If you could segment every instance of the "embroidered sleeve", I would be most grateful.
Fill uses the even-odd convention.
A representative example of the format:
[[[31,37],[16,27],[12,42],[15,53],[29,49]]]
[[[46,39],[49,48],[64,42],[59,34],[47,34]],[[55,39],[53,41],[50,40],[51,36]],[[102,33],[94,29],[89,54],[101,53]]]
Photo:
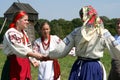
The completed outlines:
[[[105,37],[105,42],[108,49],[112,58],[116,59],[120,59],[120,45],[118,41],[116,40],[115,39],[108,30],[105,30],[105,31],[103,35],[104,39]]]
[[[9,52],[5,52],[8,54],[15,54],[19,56],[24,57],[28,54],[27,53],[32,51],[32,49],[30,49],[26,44],[25,46],[22,42],[22,38],[21,35],[13,31],[6,33],[4,39],[3,44],[7,44],[5,45],[5,49],[3,50],[8,51],[7,49],[8,49],[12,50]]]
[[[20,44],[22,39],[21,40],[21,36],[18,34],[16,33],[15,35],[15,32],[9,32],[8,34],[8,38],[10,42],[14,45],[16,43]]]
[[[40,47],[38,43],[40,42],[37,40],[35,40],[32,46],[33,51],[34,53],[39,52],[40,52]],[[29,59],[32,63],[37,62],[39,63],[37,64],[40,64],[40,60],[35,59],[37,58],[29,57]]]
[[[33,51],[35,52],[39,52],[40,51],[40,47],[37,43],[36,40],[33,45]]]
[[[49,56],[52,58],[60,58],[66,56],[72,48],[73,44],[72,46],[73,41],[72,43],[71,39],[70,35],[71,37],[71,34],[66,37],[70,40],[65,42],[58,37],[59,36],[54,36],[54,43],[53,44],[55,45],[55,49],[51,49],[49,53]],[[70,41],[70,42],[69,43],[69,41]]]

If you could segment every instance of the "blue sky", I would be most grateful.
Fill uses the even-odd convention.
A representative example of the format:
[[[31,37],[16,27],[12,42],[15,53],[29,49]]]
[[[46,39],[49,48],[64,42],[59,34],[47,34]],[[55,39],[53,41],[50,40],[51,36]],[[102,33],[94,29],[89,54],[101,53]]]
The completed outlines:
[[[75,18],[79,18],[79,11],[81,8],[82,7],[88,5],[92,5],[97,11],[100,17],[101,16],[106,16],[111,19],[112,18],[120,18],[120,9],[119,11],[120,5],[120,0],[18,0],[23,3],[27,3],[31,5],[39,14],[39,18],[41,18],[49,20],[57,19],[62,18],[66,20],[71,20]],[[17,2],[17,0],[3,0],[2,2],[1,0],[0,7],[0,17],[3,17],[4,12],[14,3],[12,2]]]

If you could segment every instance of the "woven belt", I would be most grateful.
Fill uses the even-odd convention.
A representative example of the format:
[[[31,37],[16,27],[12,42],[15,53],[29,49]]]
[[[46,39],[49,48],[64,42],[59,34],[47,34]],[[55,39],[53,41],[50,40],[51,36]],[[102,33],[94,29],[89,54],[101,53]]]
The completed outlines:
[[[79,60],[88,61],[99,61],[101,59],[99,58],[93,59],[91,58],[79,57],[78,58]]]

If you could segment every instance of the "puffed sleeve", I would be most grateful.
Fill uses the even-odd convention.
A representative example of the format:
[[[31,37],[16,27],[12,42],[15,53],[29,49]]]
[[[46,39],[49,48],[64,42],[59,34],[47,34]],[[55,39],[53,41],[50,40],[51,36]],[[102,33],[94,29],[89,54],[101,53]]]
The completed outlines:
[[[40,48],[39,44],[38,44],[40,39],[36,39],[38,40],[35,40],[32,46],[33,51],[34,53],[38,52],[39,53],[40,52]],[[41,61],[36,59],[37,58],[29,57],[30,61],[33,62],[38,62],[40,64],[39,62]]]
[[[74,39],[76,31],[77,30],[74,30],[62,40],[58,37],[56,36],[54,43],[55,45],[55,49],[51,49],[49,53],[49,57],[52,58],[60,58],[65,56],[69,53],[72,48],[73,46],[74,48]]]
[[[5,33],[7,34],[4,35],[3,46],[4,44],[4,52],[6,55],[10,55],[14,54],[18,56],[25,57],[26,57],[27,53],[32,52],[32,48],[31,50],[26,44],[26,46],[21,42],[21,38],[19,34],[18,34],[13,31],[9,31]]]
[[[37,40],[35,40],[33,44],[33,51],[36,52],[40,52],[40,45],[39,45]]]
[[[115,39],[108,30],[104,30],[104,32],[103,37],[104,35],[106,45],[110,53],[110,54],[113,59],[120,59],[120,45],[118,41],[116,40]]]

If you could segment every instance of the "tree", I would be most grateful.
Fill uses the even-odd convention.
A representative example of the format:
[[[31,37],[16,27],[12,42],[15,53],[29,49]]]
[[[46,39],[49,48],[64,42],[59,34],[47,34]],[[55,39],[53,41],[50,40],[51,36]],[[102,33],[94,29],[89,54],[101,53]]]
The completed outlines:
[[[81,19],[80,18],[76,18],[71,21],[73,24],[74,28],[82,26],[82,24],[83,24]]]
[[[1,34],[0,35],[0,43],[4,42],[3,41],[3,37],[8,28],[9,22],[6,22],[3,29]],[[2,26],[4,21],[4,18],[0,18],[0,30]]]

